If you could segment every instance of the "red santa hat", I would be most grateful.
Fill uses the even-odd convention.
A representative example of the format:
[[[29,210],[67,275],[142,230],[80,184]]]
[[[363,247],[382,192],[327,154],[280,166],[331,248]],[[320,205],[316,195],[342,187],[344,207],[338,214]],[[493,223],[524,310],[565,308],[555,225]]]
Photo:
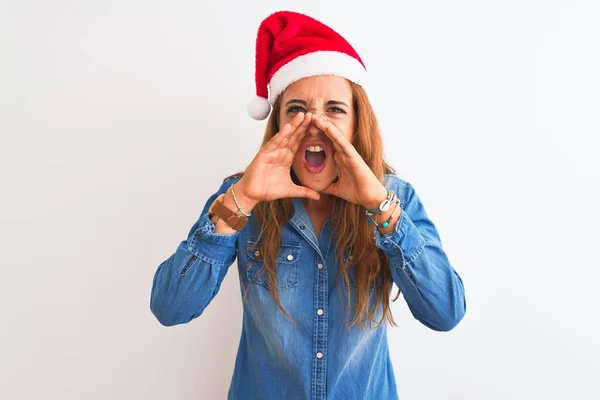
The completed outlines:
[[[255,68],[256,96],[248,106],[248,114],[257,121],[267,118],[275,101],[289,84],[306,77],[320,75],[338,75],[364,87],[366,75],[366,69],[361,59],[351,45],[339,34],[331,28],[313,18],[299,13],[287,11],[279,11],[268,16],[259,26],[256,43],[256,64]]]

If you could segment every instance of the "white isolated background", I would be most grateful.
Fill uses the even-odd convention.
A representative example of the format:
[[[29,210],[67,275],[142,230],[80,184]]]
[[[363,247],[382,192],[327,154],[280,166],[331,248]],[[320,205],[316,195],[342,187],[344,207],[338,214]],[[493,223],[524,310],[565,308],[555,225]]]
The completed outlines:
[[[102,0],[92,1],[0,1],[0,316],[0,399],[223,399],[227,395],[241,328],[241,302],[235,266],[230,269],[220,292],[200,318],[179,327],[162,327],[149,310],[150,291],[155,268],[174,252],[223,178],[246,167],[259,147],[265,124],[248,118],[245,106],[254,94],[254,39],[259,22],[270,13],[282,8],[307,13],[334,27],[350,41],[365,60],[373,81],[369,92],[382,125],[387,157],[401,176],[413,184],[440,233],[444,247],[466,285],[467,315],[458,327],[447,333],[433,332],[413,319],[401,297],[392,307],[400,327],[389,330],[391,353],[401,399],[600,399],[598,317],[600,192],[598,150],[600,94],[600,4],[594,1],[560,0],[339,2],[243,1],[235,2]]]

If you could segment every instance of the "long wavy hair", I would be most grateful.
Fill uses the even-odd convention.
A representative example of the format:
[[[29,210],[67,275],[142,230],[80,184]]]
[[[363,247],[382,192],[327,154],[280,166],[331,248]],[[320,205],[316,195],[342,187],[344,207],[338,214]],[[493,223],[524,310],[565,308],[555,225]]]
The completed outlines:
[[[397,326],[390,311],[390,298],[393,282],[387,257],[375,244],[373,237],[373,227],[368,221],[361,206],[333,196],[330,203],[336,255],[345,286],[347,298],[348,322],[352,297],[348,272],[352,268],[354,284],[356,286],[355,311],[353,318],[348,327],[359,324],[363,331],[366,323],[377,322],[377,328],[386,318],[392,326]],[[288,198],[271,201],[265,201],[256,205],[252,212],[260,228],[259,240],[263,238],[261,252],[271,295],[281,311],[293,322],[295,322],[281,305],[276,288],[276,260],[280,249],[282,228],[292,217],[294,209],[293,200]],[[356,117],[355,133],[352,143],[365,162],[383,184],[384,174],[396,172],[383,158],[383,145],[379,127],[374,111],[365,91],[361,86],[350,82],[353,95],[353,106]],[[279,130],[278,118],[280,112],[282,96],[279,96],[273,107],[261,145],[266,144]],[[382,305],[382,314],[379,322],[375,321],[378,303]],[[291,169],[292,180],[297,184],[301,184]],[[226,178],[243,176],[242,171]],[[399,290],[392,302],[399,298]],[[376,302],[371,301],[374,294]],[[346,252],[338,251],[346,248]]]

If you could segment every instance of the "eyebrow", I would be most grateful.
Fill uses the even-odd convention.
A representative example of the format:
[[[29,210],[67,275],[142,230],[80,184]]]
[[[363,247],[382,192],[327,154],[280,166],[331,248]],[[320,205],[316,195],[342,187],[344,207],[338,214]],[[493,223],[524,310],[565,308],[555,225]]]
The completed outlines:
[[[287,106],[293,103],[299,103],[307,107],[308,107],[308,103],[306,101],[299,99],[291,99],[286,103],[286,107]],[[349,108],[349,106],[345,103],[341,101],[334,100],[330,100],[325,103],[326,106],[331,105],[342,105]]]

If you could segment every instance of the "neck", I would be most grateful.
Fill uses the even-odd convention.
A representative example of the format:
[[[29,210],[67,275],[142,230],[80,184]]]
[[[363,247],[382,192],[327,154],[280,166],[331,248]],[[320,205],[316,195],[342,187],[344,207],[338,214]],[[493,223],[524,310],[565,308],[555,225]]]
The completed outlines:
[[[316,200],[307,198],[303,198],[302,201],[304,206],[307,211],[324,212],[328,212],[330,206],[331,196],[326,194],[320,193],[320,199]]]

